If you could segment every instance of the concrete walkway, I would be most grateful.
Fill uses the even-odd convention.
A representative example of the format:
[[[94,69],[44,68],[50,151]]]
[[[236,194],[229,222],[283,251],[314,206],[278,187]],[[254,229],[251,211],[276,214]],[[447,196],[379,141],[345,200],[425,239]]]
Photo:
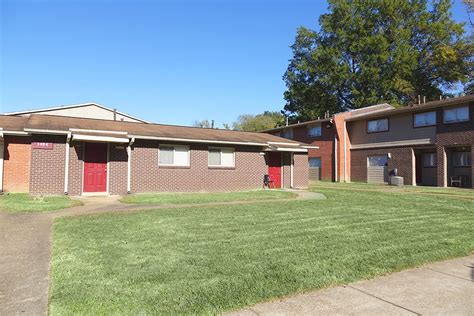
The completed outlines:
[[[474,315],[474,255],[467,257],[430,264],[419,268],[408,270],[371,280],[357,282],[346,285],[307,293],[255,305],[246,309],[227,314],[232,316],[259,315],[323,315],[327,314],[352,315],[423,315]]]
[[[162,209],[244,204],[257,203],[265,203],[269,201],[242,201],[199,204],[176,204],[170,205],[164,204],[150,205],[125,204],[118,201],[119,196],[99,196],[95,197],[83,197],[79,198],[84,205],[53,212],[30,214],[26,213],[20,214],[0,212],[0,315],[47,315],[48,303],[49,275],[51,257],[52,235],[52,227],[54,218],[68,216],[74,216],[114,212],[132,212],[150,209]],[[294,191],[299,195],[292,199],[282,199],[278,201],[289,201],[313,199],[325,199],[324,195],[317,193],[305,191]]]

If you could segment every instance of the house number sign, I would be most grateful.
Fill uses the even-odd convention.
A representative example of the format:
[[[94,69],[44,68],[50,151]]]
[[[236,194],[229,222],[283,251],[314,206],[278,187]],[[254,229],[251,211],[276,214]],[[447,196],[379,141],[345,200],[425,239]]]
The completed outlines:
[[[32,148],[35,149],[41,149],[52,150],[53,148],[53,143],[47,142],[32,142]]]

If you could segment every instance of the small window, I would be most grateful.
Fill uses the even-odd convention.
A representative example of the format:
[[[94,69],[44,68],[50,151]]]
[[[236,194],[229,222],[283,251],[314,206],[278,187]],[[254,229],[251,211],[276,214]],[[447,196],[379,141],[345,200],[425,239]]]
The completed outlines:
[[[321,136],[321,126],[311,126],[309,127],[308,128],[308,136],[311,137],[317,137]]]
[[[417,127],[431,126],[436,125],[436,113],[437,112],[433,111],[432,112],[418,113],[414,115],[414,126]]]
[[[372,133],[379,132],[388,131],[389,127],[388,120],[387,118],[385,119],[381,119],[368,121],[367,127],[367,131],[368,133]]]
[[[436,153],[424,153],[423,156],[423,167],[436,167],[437,164],[436,159]]]
[[[287,129],[280,132],[280,137],[282,137],[288,139],[292,139],[293,137],[293,130],[291,129]]]
[[[467,167],[471,166],[471,152],[454,152],[453,157],[454,155],[454,166],[457,167]]]
[[[370,167],[379,166],[388,166],[388,156],[386,155],[378,155],[376,156],[369,156],[368,159],[368,164]]]
[[[235,152],[234,148],[209,148],[208,166],[215,167],[234,167],[235,165]]]
[[[449,109],[445,109],[444,112],[444,123],[453,123],[458,122],[469,121],[469,108],[468,106],[464,106],[462,107],[455,108]]]
[[[159,165],[168,166],[190,166],[189,160],[190,161],[189,146],[174,146],[164,145],[159,147]]]
[[[313,158],[309,158],[309,168],[321,168],[321,158],[319,157],[315,157]]]

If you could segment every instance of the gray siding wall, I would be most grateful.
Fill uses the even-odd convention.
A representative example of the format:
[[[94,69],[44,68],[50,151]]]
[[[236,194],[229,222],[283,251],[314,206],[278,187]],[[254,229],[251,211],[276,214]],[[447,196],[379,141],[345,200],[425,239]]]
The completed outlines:
[[[389,131],[376,133],[367,133],[367,120],[348,122],[347,124],[350,139],[352,145],[398,141],[403,141],[425,139],[430,139],[431,143],[435,143],[436,133],[436,126],[416,128],[413,127],[413,113],[408,114],[403,114],[389,117]]]

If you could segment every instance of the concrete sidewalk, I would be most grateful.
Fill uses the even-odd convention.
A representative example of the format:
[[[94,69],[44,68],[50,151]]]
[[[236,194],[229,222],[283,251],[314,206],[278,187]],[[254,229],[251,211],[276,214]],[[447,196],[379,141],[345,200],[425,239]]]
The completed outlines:
[[[371,280],[357,282],[346,285],[307,293],[255,305],[240,311],[233,312],[227,315],[321,315],[329,314],[350,315],[408,315],[412,314],[465,315],[474,315],[474,255],[467,257],[430,264],[416,269],[407,270]]]

